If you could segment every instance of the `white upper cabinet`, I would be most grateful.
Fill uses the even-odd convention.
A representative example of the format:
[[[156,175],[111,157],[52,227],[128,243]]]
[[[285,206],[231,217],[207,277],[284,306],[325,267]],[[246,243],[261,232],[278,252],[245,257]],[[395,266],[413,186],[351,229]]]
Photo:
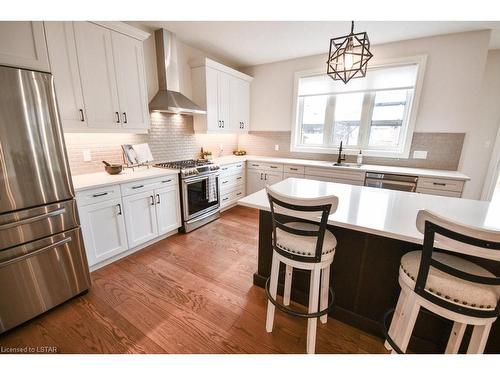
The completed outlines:
[[[50,71],[43,22],[27,21],[2,21],[0,24],[0,64],[5,65],[47,72]]]
[[[95,24],[88,22],[75,22],[75,34],[78,59],[82,82],[83,93],[86,106],[87,120],[89,128],[105,129],[120,128],[121,126],[119,101],[118,100],[118,91],[112,45],[112,38],[110,30]]]
[[[205,59],[203,65],[192,68],[193,94],[193,100],[208,112],[206,115],[194,115],[194,124],[195,132],[206,133],[225,133],[248,132],[249,128],[250,84],[252,77],[225,66],[209,59]]]
[[[231,81],[231,112],[230,116],[231,122],[231,128],[233,132],[248,132],[249,128],[250,100],[250,82],[242,79],[234,78]]]
[[[60,116],[65,129],[85,130],[87,127],[86,115],[77,57],[74,33],[73,22],[45,22],[45,30],[50,62],[51,71],[54,76],[54,80]]]
[[[142,41],[149,35],[128,25],[118,22],[46,22],[45,27],[51,67],[54,77],[63,126],[66,131],[109,132],[123,132],[146,133],[149,128],[149,117],[143,47]]]
[[[112,32],[112,36],[113,54],[115,63],[120,111],[121,123],[124,128],[135,129],[149,129],[149,111],[147,97],[146,79],[144,63],[143,46],[141,41],[116,32]]]

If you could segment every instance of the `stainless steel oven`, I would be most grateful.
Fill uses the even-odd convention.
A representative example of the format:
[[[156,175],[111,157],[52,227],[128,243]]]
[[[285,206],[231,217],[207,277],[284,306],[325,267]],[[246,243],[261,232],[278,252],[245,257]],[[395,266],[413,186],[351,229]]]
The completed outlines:
[[[417,184],[418,178],[417,176],[399,175],[394,174],[378,173],[367,172],[365,180],[365,186],[379,188],[412,192],[415,192]]]
[[[219,172],[213,172],[181,178],[182,211],[183,215],[183,231],[188,232],[219,217],[220,212]]]

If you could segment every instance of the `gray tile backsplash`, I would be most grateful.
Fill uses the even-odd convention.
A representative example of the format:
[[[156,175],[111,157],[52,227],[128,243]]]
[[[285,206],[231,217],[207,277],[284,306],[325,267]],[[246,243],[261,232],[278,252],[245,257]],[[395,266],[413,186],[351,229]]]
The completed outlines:
[[[240,135],[232,134],[194,134],[193,127],[193,120],[192,116],[158,113],[153,113],[151,117],[151,128],[149,134],[139,135],[135,134],[89,133],[66,133],[65,138],[69,161],[73,175],[103,171],[102,160],[117,163],[123,163],[121,144],[129,143],[133,144],[147,142],[150,146],[155,160],[160,161],[194,158],[198,156],[201,147],[212,152],[214,156],[223,155],[230,155],[238,146],[249,154],[257,155],[319,160],[336,160],[336,154],[299,153],[290,151],[291,132],[252,132]],[[364,163],[451,170],[457,170],[462,150],[465,133],[423,133],[415,132],[413,138],[410,159],[403,159],[364,157]],[[427,159],[423,160],[411,158],[414,150],[428,151]],[[92,162],[83,162],[83,150],[90,150],[92,155]],[[348,156],[349,163],[355,161],[355,156]],[[279,144],[279,151],[275,151],[275,144]]]
[[[410,155],[409,159],[392,158],[364,157],[363,162],[367,164],[373,164],[422,168],[452,170],[457,170],[462,150],[465,133],[427,133],[415,132],[412,141]],[[249,154],[256,155],[282,157],[317,160],[336,160],[337,154],[319,154],[313,153],[291,152],[290,147],[291,132],[250,132],[239,137],[239,147],[244,150]],[[427,151],[427,159],[413,159],[412,156],[414,150]],[[347,162],[356,162],[356,156],[354,155],[347,155]],[[279,151],[275,151],[275,145],[279,145]]]

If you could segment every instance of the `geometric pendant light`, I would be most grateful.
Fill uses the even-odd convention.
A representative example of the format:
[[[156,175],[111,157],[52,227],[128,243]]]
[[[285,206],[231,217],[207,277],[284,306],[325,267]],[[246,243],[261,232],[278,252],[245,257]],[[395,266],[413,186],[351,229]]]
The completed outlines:
[[[367,33],[363,32],[354,34],[354,21],[352,21],[350,35],[330,39],[329,55],[327,63],[327,74],[334,80],[340,80],[346,83],[351,79],[365,77],[368,62],[373,56],[369,50],[370,44]]]

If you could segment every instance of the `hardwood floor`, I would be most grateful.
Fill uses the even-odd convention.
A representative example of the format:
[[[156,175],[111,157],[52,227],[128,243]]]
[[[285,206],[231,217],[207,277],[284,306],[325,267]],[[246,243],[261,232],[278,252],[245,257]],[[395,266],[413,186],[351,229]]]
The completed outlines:
[[[252,276],[256,269],[258,233],[258,211],[241,207],[236,207],[224,213],[220,219],[188,234],[176,234],[145,249],[92,273],[92,288],[87,294],[77,297],[39,317],[0,336],[0,347],[30,347],[55,346],[61,353],[306,353],[306,321],[286,315],[277,310],[274,331],[269,335],[265,330],[265,319],[267,302],[264,290],[253,285]],[[381,340],[352,327],[329,318],[327,325],[318,324],[316,353],[386,353]]]

